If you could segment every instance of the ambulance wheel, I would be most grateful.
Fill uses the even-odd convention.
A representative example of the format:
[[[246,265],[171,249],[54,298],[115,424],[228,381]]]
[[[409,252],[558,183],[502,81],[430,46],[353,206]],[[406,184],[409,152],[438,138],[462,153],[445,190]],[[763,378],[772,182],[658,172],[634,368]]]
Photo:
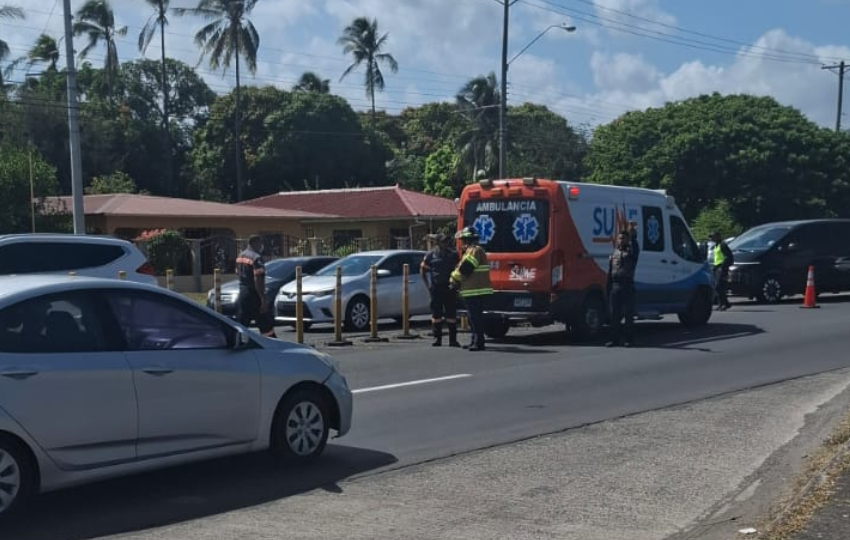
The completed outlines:
[[[484,332],[486,336],[495,339],[501,339],[507,334],[510,328],[510,321],[505,319],[494,319],[485,321],[484,328]]]
[[[596,293],[591,293],[585,299],[580,310],[571,325],[571,329],[579,338],[588,340],[595,339],[601,336],[606,315],[606,309],[601,295]]]
[[[686,326],[698,326],[705,325],[711,317],[712,311],[712,303],[711,305],[712,292],[707,289],[700,289],[695,292],[687,306],[686,311],[678,314],[678,317],[681,323]]]

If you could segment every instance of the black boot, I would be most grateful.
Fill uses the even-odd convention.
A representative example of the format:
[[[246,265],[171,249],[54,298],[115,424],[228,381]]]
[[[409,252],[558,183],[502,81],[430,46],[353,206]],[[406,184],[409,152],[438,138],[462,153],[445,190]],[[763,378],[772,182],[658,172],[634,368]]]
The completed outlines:
[[[434,340],[431,346],[438,347],[442,345],[442,322],[432,323]]]
[[[449,339],[449,347],[461,347],[460,343],[457,340],[457,323],[448,323]]]

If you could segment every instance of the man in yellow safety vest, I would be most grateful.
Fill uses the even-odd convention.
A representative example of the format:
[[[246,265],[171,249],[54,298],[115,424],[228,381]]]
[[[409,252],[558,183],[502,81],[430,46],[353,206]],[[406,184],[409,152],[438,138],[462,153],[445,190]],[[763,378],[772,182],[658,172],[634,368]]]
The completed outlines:
[[[725,311],[731,307],[727,297],[729,268],[734,264],[734,258],[731,250],[718,232],[712,232],[710,238],[715,244],[712,256],[709,261],[713,264],[713,269],[715,284],[715,289],[718,302],[718,310]]]
[[[462,255],[457,267],[451,274],[451,282],[454,288],[457,288],[468,313],[472,339],[468,351],[481,351],[485,349],[484,326],[484,318],[483,313],[486,301],[493,293],[489,273],[490,269],[485,250],[478,243],[478,235],[474,227],[465,227],[454,236],[461,240],[463,246]]]

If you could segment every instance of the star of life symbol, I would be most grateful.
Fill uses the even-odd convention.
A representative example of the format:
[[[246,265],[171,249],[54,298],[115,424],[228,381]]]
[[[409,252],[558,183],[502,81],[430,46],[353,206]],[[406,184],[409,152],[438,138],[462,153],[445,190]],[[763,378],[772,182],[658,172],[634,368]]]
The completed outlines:
[[[647,236],[651,243],[655,244],[659,241],[660,237],[660,226],[659,222],[655,216],[651,216],[647,221]]]
[[[540,230],[539,223],[536,217],[525,212],[515,219],[513,226],[513,234],[515,239],[522,244],[529,244],[537,238]]]
[[[480,244],[486,244],[494,237],[496,226],[492,218],[486,214],[482,214],[477,217],[472,226],[474,227],[478,234]]]

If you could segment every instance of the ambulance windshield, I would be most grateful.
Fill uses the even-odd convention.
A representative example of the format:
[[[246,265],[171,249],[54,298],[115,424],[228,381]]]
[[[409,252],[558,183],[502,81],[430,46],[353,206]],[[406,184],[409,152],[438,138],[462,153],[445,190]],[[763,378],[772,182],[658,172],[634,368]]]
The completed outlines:
[[[473,226],[478,231],[480,244],[489,252],[494,253],[536,252],[548,245],[549,209],[548,201],[540,199],[512,199],[467,200],[464,210],[464,226]]]

